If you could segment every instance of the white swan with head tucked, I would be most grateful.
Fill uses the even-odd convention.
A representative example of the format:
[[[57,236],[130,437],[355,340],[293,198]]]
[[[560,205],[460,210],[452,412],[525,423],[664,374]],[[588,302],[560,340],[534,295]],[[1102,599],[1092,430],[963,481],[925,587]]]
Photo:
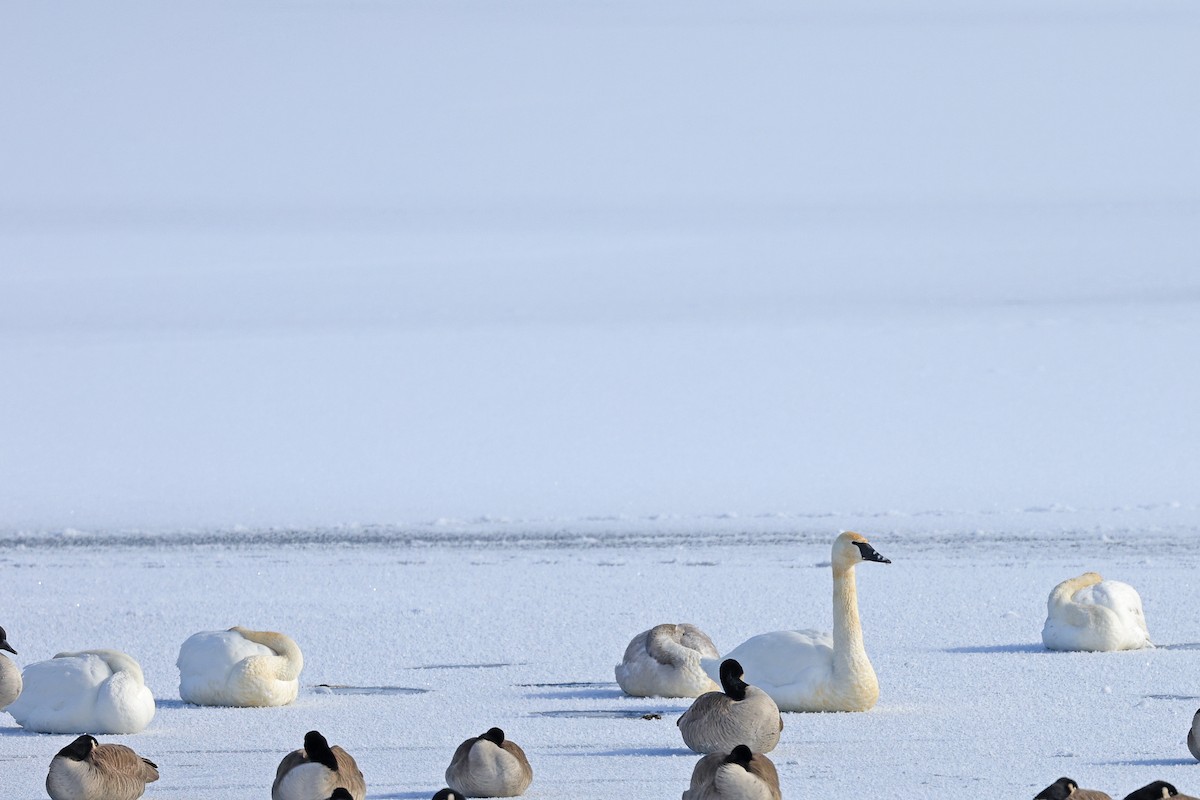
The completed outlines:
[[[695,765],[688,790],[683,793],[682,800],[780,800],[781,796],[777,769],[767,756],[754,753],[745,745],[738,745],[728,753],[715,753],[704,756]]]
[[[854,567],[861,562],[892,563],[877,552],[862,534],[846,532],[839,535],[833,543],[831,561],[833,580],[833,635],[812,630],[771,632],[752,637],[724,656],[736,660],[744,667],[746,680],[764,691],[774,699],[781,711],[865,711],[874,706],[879,694],[877,678],[865,650],[858,611]],[[719,676],[721,659],[705,659],[701,663],[710,676]]]
[[[145,685],[141,666],[131,656],[116,650],[99,649],[59,653],[52,659],[28,665],[23,672],[24,687],[20,697],[6,709],[23,728],[44,733],[133,734],[145,729],[155,714],[155,702],[150,689]]]
[[[693,624],[660,624],[635,636],[626,648],[622,662],[614,668],[617,682],[626,694],[644,697],[697,697],[707,692],[719,690],[720,686],[704,672],[701,662],[704,658],[719,659],[719,653],[709,637]]]
[[[1138,593],[1132,586],[1118,581],[1104,580],[1094,571],[1059,583],[1050,594],[1047,603],[1048,614],[1042,633],[1043,642],[1048,649],[1063,651],[1112,651],[1138,649],[1152,646]]]
[[[17,666],[1,653],[0,656],[0,711],[4,710],[22,693],[22,680],[21,673]],[[5,630],[0,626],[0,650],[5,650],[14,654],[18,652],[8,643]]]
[[[181,647],[177,662],[180,673],[180,698],[197,705],[239,707],[263,707],[287,705],[296,699],[299,687],[298,677],[303,667],[303,656],[296,642],[282,633],[251,630],[236,626],[226,631],[199,632],[189,637]]]

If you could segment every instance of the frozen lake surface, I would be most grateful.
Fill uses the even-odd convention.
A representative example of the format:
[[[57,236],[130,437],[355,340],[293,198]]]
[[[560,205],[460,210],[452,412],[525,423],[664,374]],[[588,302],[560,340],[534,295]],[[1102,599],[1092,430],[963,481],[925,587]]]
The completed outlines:
[[[458,742],[497,724],[525,748],[536,770],[528,798],[676,796],[685,789],[696,757],[684,748],[674,721],[688,701],[623,697],[611,672],[633,634],[662,621],[691,621],[705,629],[724,652],[754,633],[782,628],[831,626],[828,544],[837,519],[801,530],[751,533],[727,519],[694,539],[630,526],[621,535],[569,542],[518,532],[445,538],[378,535],[356,544],[342,533],[193,545],[163,540],[103,544],[45,540],[0,544],[5,623],[22,665],[68,648],[119,647],[138,657],[160,706],[144,733],[119,738],[159,764],[163,776],[147,797],[266,797],[278,760],[315,727],[356,756],[373,798],[428,798],[438,787]],[[1200,786],[1200,770],[1183,740],[1200,700],[1200,636],[1194,611],[1200,604],[1194,513],[1189,524],[1145,533],[1062,528],[1059,533],[923,533],[882,522],[866,533],[892,564],[857,568],[864,636],[883,689],[877,708],[863,714],[786,714],[782,741],[773,754],[787,798],[822,797],[853,790],[869,796],[938,796],[969,789],[985,797],[1030,797],[1062,774],[1119,796],[1159,777],[1187,790]],[[208,709],[181,704],[174,659],[188,634],[235,624],[287,631],[305,651],[301,696],[293,706],[273,709]],[[1155,650],[1101,654],[1048,653],[1039,638],[1051,586],[1089,568],[1140,589]],[[1,716],[0,756],[10,797],[38,798],[50,757],[72,737],[25,733]]]

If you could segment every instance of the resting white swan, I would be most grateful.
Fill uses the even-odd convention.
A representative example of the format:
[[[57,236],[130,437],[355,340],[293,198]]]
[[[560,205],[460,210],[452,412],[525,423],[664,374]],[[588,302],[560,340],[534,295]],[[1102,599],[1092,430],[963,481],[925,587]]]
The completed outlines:
[[[480,736],[467,739],[457,748],[445,773],[446,782],[451,790],[466,797],[509,797],[521,795],[530,785],[533,775],[531,767],[522,749],[515,743],[506,739],[503,729],[493,727]]]
[[[1072,779],[1066,777],[1062,777],[1036,795],[1034,800],[1087,800],[1112,800],[1108,794],[1097,790],[1080,789]]]
[[[1042,633],[1043,642],[1048,649],[1062,651],[1111,651],[1136,649],[1152,646],[1138,593],[1132,586],[1118,581],[1104,580],[1094,571],[1059,583],[1050,594],[1047,603],[1048,614]]]
[[[702,757],[694,767],[689,789],[682,794],[682,800],[780,800],[779,778],[774,764],[764,755],[752,753],[746,745],[737,745],[729,754],[715,753]]]
[[[242,707],[282,706],[293,702],[297,697],[299,686],[298,678],[303,666],[303,656],[296,642],[282,633],[251,630],[236,626],[226,631],[199,632],[189,637],[181,647],[177,662],[180,673],[180,696],[184,701],[198,705]]]
[[[143,795],[146,784],[159,780],[157,765],[141,757],[129,747],[118,744],[99,744],[93,736],[82,735],[60,751],[52,760],[46,782],[46,788],[51,800],[135,800]]]
[[[131,734],[143,730],[155,715],[155,702],[150,689],[145,686],[141,667],[131,656],[116,650],[99,649],[57,654],[53,659],[29,664],[23,672],[24,687],[19,698],[6,709],[23,728],[45,733]]]
[[[1197,710],[1193,718],[1192,724],[1187,737],[1187,743],[1190,753],[1200,762],[1200,710]]]
[[[614,668],[617,682],[625,693],[633,696],[694,697],[720,688],[705,672],[701,665],[702,658],[719,659],[719,653],[709,637],[692,624],[660,624],[635,636],[628,645],[621,663]]]
[[[854,567],[862,562],[892,563],[877,552],[862,535],[852,532],[839,534],[832,545],[833,603],[833,635],[812,630],[771,632],[752,637],[726,655],[743,665],[748,682],[769,694],[782,711],[866,711],[878,700],[878,682],[864,647],[858,611]],[[720,659],[705,659],[701,663],[710,676],[719,676]]]
[[[22,679],[20,669],[5,656],[0,653],[0,711],[2,711],[20,695],[22,690]],[[5,630],[0,626],[0,650],[5,650],[14,654],[18,652],[8,643]]]
[[[319,798],[329,798],[338,788],[347,791],[354,800],[364,800],[366,795],[365,780],[354,759],[340,746],[329,746],[326,738],[316,730],[306,732],[303,748],[293,751],[284,757],[278,766],[275,780],[272,787],[272,800],[313,800]]]
[[[783,723],[778,706],[770,696],[758,688],[744,683],[742,666],[736,660],[728,659],[721,663],[720,679],[724,691],[702,694],[677,721],[685,744],[694,751],[700,753],[729,753],[737,744],[746,744],[753,752],[766,753],[774,749],[779,741]]]

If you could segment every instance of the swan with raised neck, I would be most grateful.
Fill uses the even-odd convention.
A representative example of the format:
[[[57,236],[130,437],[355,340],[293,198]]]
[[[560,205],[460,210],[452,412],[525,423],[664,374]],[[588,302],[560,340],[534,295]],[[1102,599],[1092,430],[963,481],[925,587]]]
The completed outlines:
[[[855,566],[863,562],[892,563],[876,551],[865,537],[855,532],[844,532],[834,540],[831,550],[833,634],[811,630],[777,631],[758,635],[744,642],[724,657],[736,659],[744,667],[746,680],[771,696],[781,711],[866,711],[875,705],[879,694],[878,680],[865,649],[857,601]],[[701,663],[710,676],[719,676],[720,659],[706,659]]]

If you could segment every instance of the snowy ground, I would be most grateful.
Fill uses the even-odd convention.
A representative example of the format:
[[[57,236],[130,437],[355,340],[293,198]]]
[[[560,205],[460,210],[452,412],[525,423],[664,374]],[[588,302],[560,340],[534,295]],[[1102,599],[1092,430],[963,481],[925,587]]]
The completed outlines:
[[[692,764],[671,722],[683,703],[621,699],[610,672],[630,637],[658,621],[694,621],[726,649],[764,629],[829,625],[828,542],[840,528],[863,530],[894,563],[859,570],[865,632],[884,692],[868,715],[790,716],[776,760],[791,799],[845,792],[919,798],[977,786],[981,797],[1027,797],[1062,774],[1120,795],[1158,776],[1200,793],[1182,736],[1200,698],[1196,571],[1200,561],[1200,197],[1199,6],[1190,2],[870,0],[707,2],[220,2],[5,4],[0,40],[0,615],[23,664],[63,650],[114,645],[139,657],[161,706],[152,727],[129,741],[164,767],[157,797],[264,797],[277,759],[314,726],[358,755],[375,797],[428,797],[459,740],[499,723],[532,754],[535,797],[612,798],[682,792]],[[305,691],[294,708],[219,712],[179,705],[173,659],[187,634],[239,623],[291,632],[306,650]],[[1091,568],[1139,587],[1158,649],[1129,655],[1047,655],[1038,645],[1046,594],[1057,581]],[[0,726],[0,779],[13,798],[38,797],[46,764],[64,740]],[[349,694],[315,688],[320,683],[429,691]]]
[[[687,701],[623,698],[611,671],[632,634],[660,621],[694,621],[727,650],[749,634],[783,627],[830,626],[828,535],[823,531],[742,538],[729,524],[698,544],[679,536],[638,543],[633,535],[558,545],[517,536],[481,549],[476,542],[298,543],[210,546],[166,544],[90,547],[48,542],[1,548],[5,624],[24,664],[64,649],[115,645],[137,655],[159,700],[159,713],[145,733],[121,739],[159,763],[163,777],[148,797],[265,797],[279,758],[315,726],[356,755],[374,799],[431,797],[458,741],[498,724],[526,749],[536,772],[529,798],[676,797],[686,786],[695,757],[683,747],[673,722]],[[1120,796],[1156,778],[1168,779],[1185,791],[1200,789],[1200,769],[1182,741],[1200,701],[1200,635],[1193,610],[1200,606],[1200,554],[1190,537],[1066,531],[1059,536],[895,534],[884,521],[872,531],[874,544],[894,562],[858,568],[864,634],[883,687],[879,706],[865,714],[786,715],[783,739],[774,754],[786,798],[825,797],[853,790],[865,796],[945,796],[967,788],[982,797],[1028,797],[1062,774]],[[286,630],[301,643],[306,659],[301,697],[292,707],[261,710],[202,709],[179,702],[174,657],[187,634],[239,623]],[[1053,583],[1088,568],[1140,588],[1156,649],[1129,654],[1050,654],[1039,644],[1045,597]],[[71,737],[26,734],[2,716],[0,755],[8,797],[38,798],[50,756]],[[317,688],[321,684],[385,688],[360,694]]]

